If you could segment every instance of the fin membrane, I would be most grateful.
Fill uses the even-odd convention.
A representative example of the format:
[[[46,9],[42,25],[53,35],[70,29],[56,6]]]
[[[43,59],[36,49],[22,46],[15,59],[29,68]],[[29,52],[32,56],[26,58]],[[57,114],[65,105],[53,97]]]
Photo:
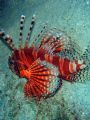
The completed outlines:
[[[29,97],[30,95],[30,97],[34,97],[38,99],[42,98],[46,98],[51,96],[54,95],[61,85],[61,81],[59,77],[58,79],[58,73],[59,75],[58,69],[54,66],[53,66],[50,64],[44,61],[42,61],[44,62],[40,61],[40,59],[37,59],[35,62],[34,61],[30,67],[30,78],[26,84],[25,83],[24,89],[25,95]]]
[[[85,68],[81,70],[73,76],[72,77],[72,81],[81,82],[90,81],[90,68],[88,66],[86,67]]]
[[[67,38],[62,31],[58,31],[55,29],[48,29],[50,30],[46,29],[45,28],[44,34],[43,32],[39,40],[39,46],[38,44],[39,48],[43,47],[42,48],[51,53],[57,53],[61,51],[63,50],[61,49],[64,49],[66,43],[64,42],[67,41]]]
[[[45,53],[54,54],[58,54],[59,56],[68,58],[73,60],[74,59],[78,58],[79,59],[82,52],[80,46],[70,39],[65,33],[60,30],[58,30],[56,28],[50,29],[44,32],[46,33],[42,35],[40,42],[41,42],[39,48],[43,48],[43,49],[48,52]]]
[[[90,41],[89,44],[87,48],[86,50],[85,48],[85,51],[81,57],[85,62],[88,67],[90,68]]]
[[[57,54],[61,57],[64,57],[70,59],[70,60],[81,59],[81,56],[83,53],[79,45],[73,41],[69,40],[68,44],[66,45],[65,49],[64,49],[59,53]]]
[[[87,48],[87,50],[86,48],[84,52],[81,57],[81,58],[84,62],[86,66],[86,67],[78,72],[75,76],[75,78],[74,76],[75,81],[84,82],[88,80],[89,82],[90,80],[90,41]]]

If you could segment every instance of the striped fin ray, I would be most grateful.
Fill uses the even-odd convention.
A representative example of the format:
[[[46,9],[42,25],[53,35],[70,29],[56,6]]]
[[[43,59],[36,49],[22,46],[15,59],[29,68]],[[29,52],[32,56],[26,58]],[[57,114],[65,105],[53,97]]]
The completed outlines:
[[[41,41],[40,46],[41,48],[42,46],[45,50],[50,51],[52,51],[50,52],[55,54],[61,52],[64,48],[65,50],[67,43],[68,45],[69,40],[67,36],[61,31],[56,29],[48,29],[50,30],[46,30],[46,32],[42,37],[40,43]]]
[[[54,55],[56,54],[62,57],[65,57],[72,60],[76,59],[80,59],[81,55],[82,55],[82,51],[79,45],[75,42],[62,31],[55,28],[47,30],[46,29],[46,33],[42,36],[40,43],[41,41],[40,46],[41,47],[47,51],[49,52],[50,50],[50,53],[54,53]]]
[[[38,40],[46,28],[47,25],[44,25],[42,29],[38,34],[37,37],[36,36],[33,42],[33,44]]]
[[[49,52],[48,53],[57,53],[61,51],[64,49],[64,39],[62,38],[62,40],[58,40],[55,36],[52,36],[52,35],[51,36],[48,36],[48,38],[46,38],[46,42],[45,39],[44,39],[44,41],[41,42],[42,45],[40,46],[43,47],[43,49],[44,49]],[[44,38],[45,38],[45,37]]]
[[[60,78],[58,78],[59,73],[57,68],[54,66],[44,61],[43,62],[39,60],[41,59],[37,59],[32,66],[34,66],[29,69],[30,76],[28,77],[30,77],[24,87],[24,91],[26,96],[35,97],[37,99],[46,98],[51,96],[55,94],[58,89],[59,89],[61,85],[61,81]]]
[[[19,40],[20,44],[19,42],[19,47],[23,46],[22,45],[23,33],[24,24],[25,20],[25,16],[23,15],[21,15],[20,24],[20,31],[19,36]]]
[[[81,59],[81,56],[83,53],[79,45],[75,42],[71,40],[70,39],[68,43],[65,48],[66,49],[64,49],[60,52],[57,54],[61,57],[65,57],[71,60],[80,59]]]
[[[0,32],[0,37],[3,41],[9,48],[10,50],[14,50],[15,48],[15,46],[13,42],[12,37],[7,34],[5,36],[5,33],[2,29]]]
[[[35,23],[35,15],[33,15],[32,18],[30,25],[29,31],[27,36],[26,39],[26,45],[30,39],[32,33]]]

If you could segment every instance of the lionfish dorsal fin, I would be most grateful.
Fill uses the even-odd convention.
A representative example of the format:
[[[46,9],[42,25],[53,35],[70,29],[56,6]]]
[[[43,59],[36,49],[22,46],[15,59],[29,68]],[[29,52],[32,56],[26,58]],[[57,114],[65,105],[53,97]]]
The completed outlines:
[[[22,45],[23,33],[24,24],[25,20],[25,16],[23,15],[21,15],[20,23],[20,27],[19,40],[20,43],[19,46],[20,48]]]
[[[64,41],[63,37],[62,40],[58,40],[58,38],[56,36],[52,35],[49,33],[50,34],[46,34],[42,37],[40,47],[42,47],[47,51],[49,52],[47,53],[56,53],[54,54],[61,52],[64,48]]]
[[[33,15],[32,18],[29,29],[26,39],[26,45],[30,39],[32,33],[35,23],[35,15]]]
[[[12,37],[7,34],[5,36],[5,32],[2,30],[0,30],[0,38],[4,40],[2,41],[11,49],[9,50],[14,50],[15,48],[15,46],[13,42]]]

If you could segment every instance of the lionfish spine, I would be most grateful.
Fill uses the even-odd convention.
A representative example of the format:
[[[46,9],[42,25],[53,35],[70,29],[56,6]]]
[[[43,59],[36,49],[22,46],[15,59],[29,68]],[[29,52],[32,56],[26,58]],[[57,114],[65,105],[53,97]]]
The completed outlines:
[[[27,43],[29,41],[34,27],[35,23],[35,15],[33,15],[32,18],[30,25],[29,31],[27,36],[26,41]]]
[[[24,15],[21,15],[20,24],[20,31],[19,36],[20,48],[22,44],[23,32],[24,25],[25,17]]]
[[[4,31],[0,31],[0,39],[1,37],[11,50],[14,50],[15,49],[15,45],[13,43],[12,37],[7,34],[6,36]]]
[[[42,34],[46,27],[46,25],[44,25],[42,29],[38,34],[36,38],[34,39],[33,44],[34,44],[37,40]]]

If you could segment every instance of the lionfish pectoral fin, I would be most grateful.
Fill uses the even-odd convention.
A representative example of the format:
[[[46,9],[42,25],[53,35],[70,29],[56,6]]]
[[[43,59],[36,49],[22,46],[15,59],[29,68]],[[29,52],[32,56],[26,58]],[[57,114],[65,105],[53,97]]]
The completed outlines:
[[[55,67],[52,68],[52,65],[51,65],[44,61],[43,62],[39,59],[35,60],[37,61],[34,61],[32,65],[31,65],[29,70],[30,74],[28,81],[25,85],[24,88],[25,95],[27,96],[39,98],[44,98],[50,95],[55,93],[57,89],[61,86],[61,81],[59,77],[58,79],[58,69]]]
[[[4,34],[6,33],[2,30],[0,30],[0,37],[5,44],[7,45],[10,50],[14,50],[15,49],[15,45],[13,43],[12,37],[7,34]]]

